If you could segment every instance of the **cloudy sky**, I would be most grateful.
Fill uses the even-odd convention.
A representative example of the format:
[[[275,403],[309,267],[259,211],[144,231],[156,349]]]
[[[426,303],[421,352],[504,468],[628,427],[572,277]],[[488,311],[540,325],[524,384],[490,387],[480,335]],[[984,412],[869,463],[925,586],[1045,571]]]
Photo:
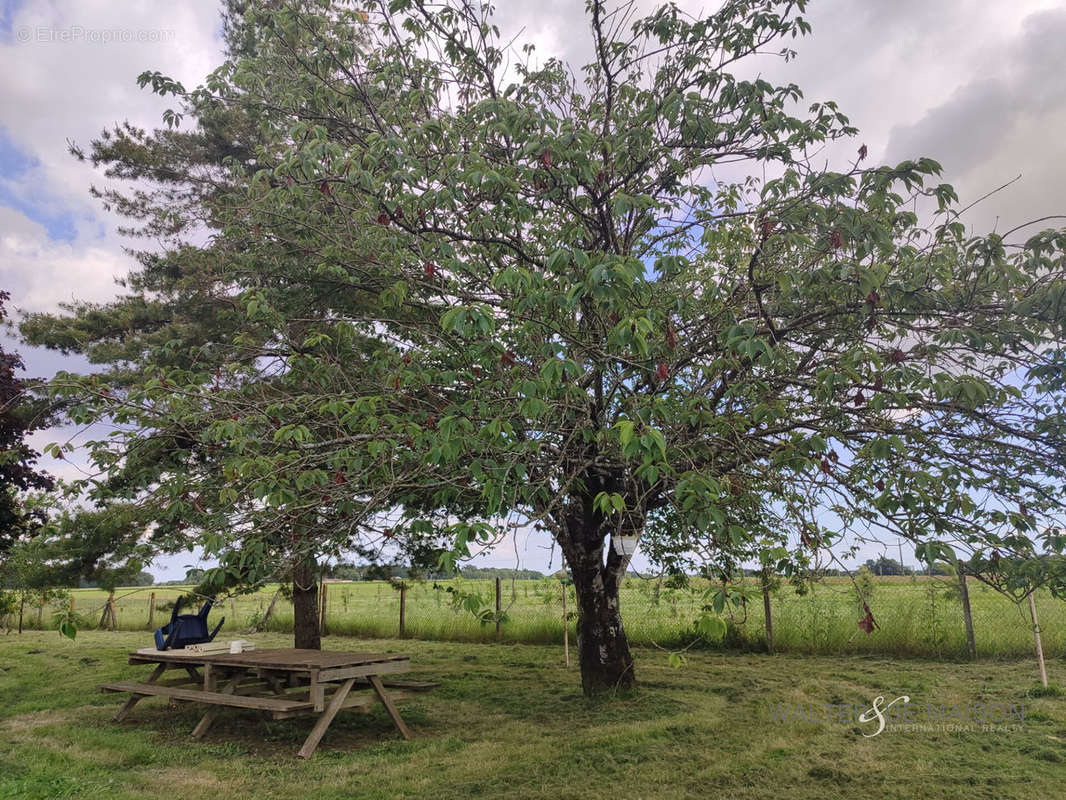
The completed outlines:
[[[923,154],[939,160],[965,205],[1013,179],[1012,185],[976,206],[966,217],[975,230],[1005,230],[1031,219],[1066,211],[1066,0],[811,0],[807,15],[814,34],[795,43],[800,57],[789,65],[769,57],[760,67],[768,78],[797,82],[810,100],[835,100],[858,128],[872,160],[894,162]],[[220,61],[218,4],[210,0],[157,3],[113,0],[0,0],[0,287],[11,291],[15,308],[46,311],[69,299],[105,301],[115,293],[113,279],[130,269],[115,223],[88,195],[89,186],[104,179],[67,155],[68,141],[85,144],[104,128],[126,120],[146,128],[158,125],[167,103],[136,87],[136,76],[146,69],[160,70],[192,88]],[[497,0],[497,19],[505,34],[523,31],[542,57],[557,55],[577,65],[587,62],[590,50],[583,0]],[[58,357],[21,347],[31,373],[45,376],[66,365]],[[523,566],[544,569],[549,561],[541,541],[519,546]],[[156,574],[177,577],[193,556],[157,565]],[[47,465],[58,475],[73,475],[77,461]],[[513,566],[515,553],[509,548],[489,560]],[[695,13],[714,5],[684,0],[678,4]],[[37,446],[70,433],[63,431],[35,436]]]

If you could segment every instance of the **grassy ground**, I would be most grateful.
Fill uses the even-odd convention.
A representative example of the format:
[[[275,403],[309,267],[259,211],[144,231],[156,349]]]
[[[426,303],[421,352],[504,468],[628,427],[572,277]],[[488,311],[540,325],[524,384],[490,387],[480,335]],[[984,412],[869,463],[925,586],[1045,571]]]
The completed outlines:
[[[786,583],[772,597],[776,646],[779,650],[798,653],[855,655],[860,654],[956,659],[968,656],[956,578],[879,578],[871,581],[869,603],[879,627],[868,636],[856,624],[863,615],[851,582],[828,578],[801,597]],[[622,591],[621,606],[632,642],[675,648],[690,640],[694,619],[707,601],[699,585],[687,590],[672,589],[652,581],[629,578]],[[470,612],[453,612],[447,587],[481,595],[486,607],[494,607],[494,587],[491,581],[462,580],[411,584],[406,597],[406,629],[409,636],[423,639],[470,642],[495,640],[494,625],[482,626]],[[399,593],[383,581],[327,585],[327,624],[332,634],[362,637],[390,637],[398,634]],[[562,588],[557,580],[503,582],[502,605],[508,617],[501,630],[503,641],[539,644],[558,643],[562,640]],[[1034,647],[1027,606],[1021,608],[973,579],[969,582],[978,654],[986,659],[1031,657]],[[153,592],[161,605],[187,591],[176,586],[117,590],[116,607],[120,630],[147,629],[149,600]],[[227,616],[223,634],[235,635],[263,615],[277,587],[266,587],[257,593],[222,600],[212,620]],[[1066,658],[1066,603],[1043,592],[1036,596],[1045,653]],[[730,642],[742,649],[762,649],[764,640],[762,602],[756,591],[746,613],[734,612],[736,627]],[[98,622],[107,594],[99,590],[75,590],[73,599],[90,626]],[[267,630],[291,632],[292,606],[281,598]],[[160,609],[155,616],[156,627],[166,621],[170,611]],[[36,609],[28,610],[27,623],[36,625]],[[41,620],[47,627],[51,612],[46,608]],[[571,586],[568,610],[572,613],[575,605]]]
[[[123,724],[108,721],[122,698],[94,691],[101,681],[146,677],[146,668],[126,665],[125,652],[144,644],[144,634],[82,632],[74,643],[47,632],[0,637],[0,798],[299,798],[507,797],[512,798],[676,798],[724,795],[733,798],[838,798],[876,795],[889,798],[1025,798],[1061,796],[1066,766],[1066,696],[1035,691],[1032,662],[965,665],[859,657],[693,653],[683,669],[670,669],[657,651],[637,651],[640,688],[630,696],[592,704],[581,697],[577,667],[563,668],[558,648],[524,645],[498,646],[417,641],[326,639],[326,648],[410,651],[416,678],[441,680],[443,686],[402,706],[416,739],[402,742],[383,711],[339,717],[310,763],[294,757],[310,721],[272,722],[253,712],[225,711],[202,743],[187,738],[199,715],[192,706],[170,711],[160,698],[144,700]],[[1013,730],[888,730],[873,739],[862,736],[875,726],[834,720],[774,722],[769,704],[854,704],[866,708],[874,696],[908,694],[916,705],[1024,704],[1024,721]],[[289,645],[289,638],[269,633],[256,637],[261,647]],[[1048,664],[1054,680],[1066,675],[1066,660]]]

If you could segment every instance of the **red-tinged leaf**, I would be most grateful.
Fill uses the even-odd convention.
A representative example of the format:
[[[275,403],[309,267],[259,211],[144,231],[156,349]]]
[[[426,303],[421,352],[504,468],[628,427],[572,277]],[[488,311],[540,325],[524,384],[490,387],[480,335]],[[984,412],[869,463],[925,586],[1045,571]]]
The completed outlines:
[[[472,371],[474,378],[480,378],[481,374],[481,367],[474,365]]]
[[[337,485],[344,485],[347,481],[346,477],[343,472],[337,471],[334,476],[334,483]]]
[[[322,194],[328,197],[332,195],[331,188],[327,180],[323,180],[320,184],[319,189]]]
[[[405,365],[410,365],[411,361],[411,357],[409,353],[405,353],[402,360]]]
[[[832,475],[832,467],[831,462],[826,458],[822,458],[820,465],[821,471],[827,475]]]
[[[668,366],[664,363],[660,362],[657,367],[656,372],[657,377],[661,381],[666,381],[669,377],[669,370]]]
[[[872,387],[874,391],[881,391],[884,385],[881,376],[877,376],[875,379]]]
[[[673,349],[676,347],[676,335],[672,327],[668,326],[667,328],[666,341],[668,348]]]
[[[835,450],[831,450],[828,454],[829,459],[835,463],[839,461],[839,457]]]
[[[287,188],[288,187],[292,187],[295,183],[293,178],[291,177],[293,176],[286,176],[285,180]]]
[[[879,478],[875,482],[875,487],[880,491],[884,491],[885,487],[885,483],[883,479]]]
[[[428,428],[432,429],[436,429],[437,423],[435,415],[429,414],[426,419],[426,424]]]
[[[552,165],[552,160],[550,151],[546,148],[542,153],[540,157],[540,164],[546,168],[550,168]]]
[[[859,160],[863,160],[867,157],[868,151],[867,146],[863,143],[858,150],[858,156]]]
[[[857,407],[861,407],[865,402],[865,398],[863,392],[860,390],[858,390],[854,398],[854,405]]]
[[[509,350],[505,350],[501,355],[501,363],[505,366],[510,366],[515,364],[515,356],[513,352]]]
[[[843,245],[843,238],[842,234],[838,231],[834,231],[831,233],[830,240],[831,246],[835,249],[840,249]]]
[[[889,353],[888,357],[891,362],[897,364],[903,363],[906,359],[906,354],[899,348],[895,348]]]
[[[400,220],[404,218],[404,213],[402,208],[398,206],[393,213],[393,219]]]
[[[392,538],[393,534],[393,530],[390,528],[385,528],[383,532],[384,537],[387,538]]]
[[[875,289],[869,293],[865,299],[866,303],[872,307],[876,307],[879,303],[881,298],[879,294]]]
[[[385,226],[389,225],[391,220],[388,214],[383,211],[377,218],[378,224]]]
[[[863,606],[866,615],[858,622],[858,627],[868,634],[872,633],[874,629],[878,627],[868,605],[864,601]]]
[[[425,275],[427,279],[433,279],[436,273],[436,267],[434,263],[430,262],[425,265],[424,270]]]
[[[393,387],[394,391],[399,389],[400,382],[398,377],[393,378]]]

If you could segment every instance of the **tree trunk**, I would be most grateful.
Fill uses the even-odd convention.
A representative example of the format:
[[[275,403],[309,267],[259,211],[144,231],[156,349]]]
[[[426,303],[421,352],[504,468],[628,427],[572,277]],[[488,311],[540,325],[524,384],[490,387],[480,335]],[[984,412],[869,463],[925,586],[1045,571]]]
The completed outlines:
[[[583,690],[587,696],[630,689],[635,685],[634,664],[620,614],[618,588],[617,582],[605,579],[603,567],[587,566],[573,568],[574,582],[578,603],[578,648]]]
[[[321,650],[321,638],[318,601],[317,566],[314,558],[309,556],[296,564],[293,571],[294,642],[295,648]]]
[[[610,548],[604,560],[604,530],[602,518],[591,510],[591,503],[585,503],[579,515],[568,515],[566,541],[561,543],[573,578],[577,598],[578,624],[578,650],[583,690],[586,696],[629,690],[635,685],[634,664],[620,614],[619,587],[629,559]],[[631,520],[624,535],[637,536],[641,527]]]

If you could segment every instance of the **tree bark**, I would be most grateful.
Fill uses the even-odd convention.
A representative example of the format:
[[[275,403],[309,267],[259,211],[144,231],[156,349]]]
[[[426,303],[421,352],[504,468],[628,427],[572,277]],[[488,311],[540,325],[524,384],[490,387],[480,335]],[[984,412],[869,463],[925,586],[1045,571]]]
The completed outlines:
[[[317,564],[313,557],[308,556],[295,564],[293,571],[294,642],[294,646],[299,649],[321,650],[321,637],[318,602]]]
[[[608,692],[613,693],[630,689],[636,684],[633,660],[620,613],[619,590],[628,560],[611,548],[604,559],[605,531],[602,517],[591,509],[591,501],[586,501],[579,515],[568,515],[566,539],[561,544],[573,577],[578,607],[578,650],[583,690],[588,697]],[[637,536],[642,528],[631,518],[621,532],[627,536]]]

